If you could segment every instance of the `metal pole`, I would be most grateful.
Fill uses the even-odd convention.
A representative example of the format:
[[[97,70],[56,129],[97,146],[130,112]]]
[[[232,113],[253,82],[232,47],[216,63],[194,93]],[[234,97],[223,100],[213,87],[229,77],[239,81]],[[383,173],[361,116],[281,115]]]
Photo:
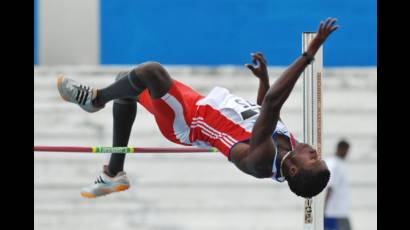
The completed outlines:
[[[322,157],[322,84],[323,60],[323,51],[322,46],[315,55],[315,59],[311,64],[307,66],[303,73],[303,132],[304,142],[316,147],[319,157]],[[305,199],[304,210],[304,221],[303,230],[324,230],[324,194],[323,192],[318,195],[310,199]],[[316,34],[312,32],[302,32],[302,52],[306,51],[309,44]]]

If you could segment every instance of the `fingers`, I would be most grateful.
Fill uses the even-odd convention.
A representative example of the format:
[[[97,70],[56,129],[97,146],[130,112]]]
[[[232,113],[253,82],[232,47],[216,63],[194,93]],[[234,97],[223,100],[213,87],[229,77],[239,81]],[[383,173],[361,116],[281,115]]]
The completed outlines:
[[[318,31],[320,32],[327,31],[334,31],[335,26],[334,26],[337,21],[337,19],[335,18],[329,18],[331,17],[327,18],[324,22],[322,20],[320,23]],[[337,28],[339,26],[336,26],[336,30]]]
[[[262,53],[261,52],[258,52],[250,54],[252,55],[253,60],[255,60],[259,61],[260,64],[264,66],[266,66],[266,61]],[[256,62],[253,63],[256,64]]]
[[[255,67],[250,64],[245,64],[245,68],[246,67],[252,71],[253,73],[255,71]]]
[[[251,53],[252,58],[252,62],[254,65],[249,64],[245,64],[245,68],[246,67],[251,70],[251,71],[255,73],[255,71],[261,67],[264,68],[267,66],[266,61],[262,53],[260,52],[254,52],[256,53]]]
[[[322,21],[321,20],[318,30],[319,31],[323,30],[324,26],[324,22]]]
[[[329,33],[331,33],[339,28],[339,26],[337,25],[335,25],[338,19],[329,17],[324,21],[325,22],[321,21],[319,26],[318,31],[319,36],[325,36],[325,38],[331,34]]]
[[[332,32],[339,28],[339,25],[335,25],[337,26],[333,26],[330,30],[330,32]]]
[[[260,52],[256,52],[255,54],[263,58],[264,58],[263,54]]]
[[[326,27],[326,30],[330,31],[333,27],[337,20],[337,19],[334,18],[330,20],[329,21]]]
[[[324,27],[325,30],[331,22],[333,20],[331,19],[333,18],[329,17],[325,20]]]
[[[254,54],[250,54],[252,55],[252,63],[255,65],[257,65],[257,58]]]
[[[262,63],[266,64],[266,62],[265,58],[261,52],[257,52],[255,53],[258,58],[259,58]]]

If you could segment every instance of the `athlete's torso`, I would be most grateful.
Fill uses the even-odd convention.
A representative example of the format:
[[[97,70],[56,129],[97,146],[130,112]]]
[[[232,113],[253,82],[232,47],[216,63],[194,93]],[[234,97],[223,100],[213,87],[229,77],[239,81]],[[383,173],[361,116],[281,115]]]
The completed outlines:
[[[192,122],[191,127],[190,138],[193,144],[201,147],[212,146],[216,148],[228,157],[231,148],[236,144],[240,142],[245,142],[249,140],[251,136],[253,127],[260,113],[261,106],[239,97],[232,94],[226,89],[221,87],[214,87],[208,95],[197,102],[197,110]],[[278,121],[273,135],[274,139],[276,135],[283,135],[287,137],[291,140],[291,134],[283,123],[284,122]]]

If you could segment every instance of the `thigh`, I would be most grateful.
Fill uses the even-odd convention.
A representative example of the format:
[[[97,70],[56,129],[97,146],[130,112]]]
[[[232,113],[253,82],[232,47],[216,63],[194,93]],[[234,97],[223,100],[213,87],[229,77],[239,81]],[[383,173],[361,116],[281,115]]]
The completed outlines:
[[[168,92],[160,98],[156,99],[151,96],[150,91],[146,90],[139,96],[138,102],[146,108],[149,112],[153,114],[161,133],[169,140],[175,143],[186,145],[191,145],[190,134],[190,125],[196,109],[196,102],[203,97],[203,96],[184,84],[176,80],[172,80],[172,84]]]

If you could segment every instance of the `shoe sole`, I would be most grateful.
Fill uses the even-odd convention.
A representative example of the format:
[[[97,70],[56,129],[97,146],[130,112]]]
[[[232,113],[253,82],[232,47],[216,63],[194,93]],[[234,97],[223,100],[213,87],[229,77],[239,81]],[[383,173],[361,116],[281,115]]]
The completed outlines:
[[[96,198],[98,197],[107,195],[115,192],[119,192],[124,191],[128,189],[129,189],[129,185],[119,185],[113,188],[114,189],[109,189],[103,190],[104,194],[97,196],[94,194],[86,192],[81,192],[81,196],[85,198],[90,198],[88,199]]]
[[[64,75],[59,75],[57,79],[57,87],[59,91],[60,96],[63,100],[68,101],[69,101],[68,98],[65,97],[62,93],[62,87],[61,89],[62,82],[64,79]]]

